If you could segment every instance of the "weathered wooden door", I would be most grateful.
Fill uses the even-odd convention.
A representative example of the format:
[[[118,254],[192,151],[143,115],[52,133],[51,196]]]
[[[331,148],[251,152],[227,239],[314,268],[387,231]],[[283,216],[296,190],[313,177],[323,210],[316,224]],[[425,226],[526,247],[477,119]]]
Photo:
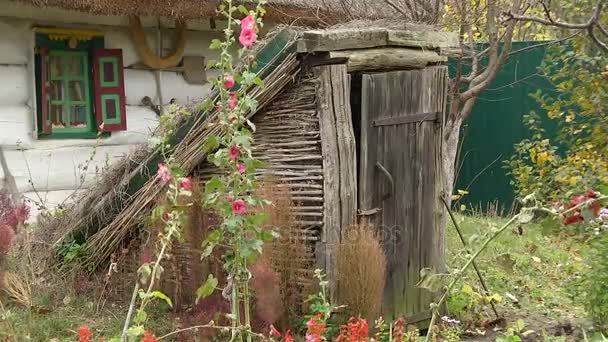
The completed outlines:
[[[388,319],[400,317],[407,318],[410,323],[430,318],[429,306],[434,296],[430,291],[416,287],[421,269],[428,268],[442,271],[444,259],[444,237],[441,225],[443,212],[440,200],[442,186],[441,175],[441,122],[445,106],[447,83],[447,67],[437,66],[419,70],[399,71],[362,75],[359,195],[360,220],[367,220],[379,227],[387,257],[387,275],[384,295],[383,314]]]

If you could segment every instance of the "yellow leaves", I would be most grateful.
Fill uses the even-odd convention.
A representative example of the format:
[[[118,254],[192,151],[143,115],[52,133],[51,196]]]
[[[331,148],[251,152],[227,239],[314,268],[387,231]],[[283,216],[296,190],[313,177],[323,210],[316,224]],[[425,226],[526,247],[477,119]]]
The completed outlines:
[[[457,192],[457,194],[453,194],[451,198],[453,199],[451,200],[457,200],[463,197],[468,194],[469,194],[469,192],[465,190],[458,189]]]
[[[550,161],[553,157],[547,151],[543,151],[538,154],[536,162],[537,165],[542,166],[545,162]]]

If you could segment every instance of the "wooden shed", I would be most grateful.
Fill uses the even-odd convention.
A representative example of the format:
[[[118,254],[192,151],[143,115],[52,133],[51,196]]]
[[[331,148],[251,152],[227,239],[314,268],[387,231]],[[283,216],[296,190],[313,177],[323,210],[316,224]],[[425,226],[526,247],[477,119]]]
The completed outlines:
[[[446,55],[456,52],[459,46],[457,36],[424,26],[389,27],[377,24],[364,29],[346,27],[324,30],[304,31],[285,29],[270,37],[257,54],[258,71],[267,85],[262,89],[254,89],[250,94],[260,102],[259,111],[250,114],[256,126],[254,152],[290,192],[295,222],[315,251],[308,260],[311,270],[316,266],[325,267],[335,292],[334,250],[348,228],[358,222],[372,223],[379,229],[387,259],[387,276],[384,294],[383,318],[406,317],[410,323],[430,318],[429,305],[434,295],[416,286],[422,268],[442,270],[444,266],[444,244],[441,167],[441,136],[448,82]],[[154,176],[159,157],[155,151],[144,150],[114,168],[98,188],[69,209],[69,219],[55,220],[51,225],[61,225],[63,233],[58,243],[76,239],[86,240],[86,265],[104,268],[113,252],[137,236],[161,188]],[[216,118],[214,113],[200,113],[182,126],[175,135],[173,157],[186,170],[203,181],[216,171],[206,162],[206,156],[199,146],[202,137],[213,133],[207,124]]]

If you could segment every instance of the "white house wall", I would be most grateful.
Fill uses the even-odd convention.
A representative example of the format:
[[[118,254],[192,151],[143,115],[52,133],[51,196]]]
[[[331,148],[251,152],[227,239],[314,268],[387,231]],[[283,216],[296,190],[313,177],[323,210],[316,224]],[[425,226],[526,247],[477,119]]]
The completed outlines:
[[[17,184],[18,190],[28,197],[33,197],[34,189],[52,200],[49,205],[60,203],[77,188],[85,189],[95,181],[96,171],[123,156],[139,144],[145,144],[158,122],[158,117],[150,108],[140,105],[144,96],[150,97],[154,103],[158,104],[156,76],[154,71],[131,68],[140,60],[128,34],[125,17],[101,17],[55,9],[41,9],[12,2],[0,2],[0,140],[9,169]],[[37,140],[36,124],[33,61],[34,36],[33,27],[45,25],[63,27],[93,28],[104,32],[105,48],[120,48],[123,52],[126,103],[127,131],[113,132],[110,137],[102,139],[97,143],[95,139]],[[160,72],[163,101],[166,105],[174,97],[180,104],[187,104],[202,99],[210,90],[209,85],[189,85],[179,72]],[[217,52],[207,50],[212,38],[221,38],[221,32],[205,29],[206,22],[202,21],[193,26],[203,31],[190,30],[187,34],[187,43],[184,56],[204,56],[206,60],[217,58]],[[96,153],[84,183],[80,185],[80,172],[78,166],[88,159],[97,144]],[[144,24],[150,47],[156,48],[156,32],[150,27],[156,21],[145,17]],[[172,31],[166,28],[163,32],[163,45],[166,51],[170,50],[173,39]],[[0,171],[0,181],[6,176]],[[164,20],[166,26],[172,21]]]

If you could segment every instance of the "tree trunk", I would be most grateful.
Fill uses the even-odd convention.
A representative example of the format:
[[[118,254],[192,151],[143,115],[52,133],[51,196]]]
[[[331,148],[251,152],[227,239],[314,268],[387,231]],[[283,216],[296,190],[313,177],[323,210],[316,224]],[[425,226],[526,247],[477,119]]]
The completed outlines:
[[[463,120],[459,115],[451,116],[444,128],[444,139],[442,148],[442,152],[444,179],[444,186],[447,202],[451,205],[451,196],[454,190],[456,173],[456,162],[459,144],[460,130]]]

